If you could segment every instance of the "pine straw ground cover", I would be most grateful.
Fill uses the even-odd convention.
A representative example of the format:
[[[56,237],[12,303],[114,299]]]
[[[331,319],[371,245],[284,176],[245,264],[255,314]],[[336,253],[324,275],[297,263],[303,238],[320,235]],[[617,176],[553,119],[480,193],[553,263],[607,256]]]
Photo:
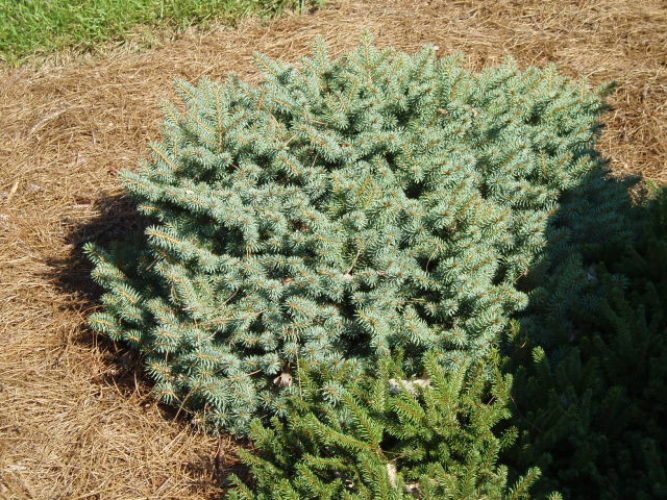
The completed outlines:
[[[173,97],[172,82],[176,76],[193,81],[204,75],[221,79],[230,69],[251,80],[256,78],[250,59],[254,50],[292,61],[308,50],[314,34],[324,34],[337,54],[352,49],[362,28],[371,29],[379,45],[391,44],[402,50],[413,51],[426,42],[437,43],[442,54],[462,50],[473,68],[500,61],[506,54],[514,54],[523,65],[556,62],[567,75],[589,77],[594,84],[613,78],[621,85],[611,101],[616,109],[605,118],[609,126],[600,145],[619,173],[638,173],[656,181],[667,181],[667,4],[659,0],[460,1],[340,0],[313,14],[283,18],[268,25],[249,19],[236,28],[187,33],[148,52],[114,51],[102,56],[65,56],[18,69],[0,69],[0,339],[0,498],[136,499],[157,498],[198,499],[220,497],[222,477],[234,466],[233,442],[196,433],[180,413],[163,409],[153,402],[136,361],[127,353],[86,329],[85,316],[96,307],[96,290],[88,278],[89,268],[79,250],[83,241],[113,236],[135,216],[119,194],[118,169],[134,166],[146,153],[146,141],[159,137],[160,99]]]

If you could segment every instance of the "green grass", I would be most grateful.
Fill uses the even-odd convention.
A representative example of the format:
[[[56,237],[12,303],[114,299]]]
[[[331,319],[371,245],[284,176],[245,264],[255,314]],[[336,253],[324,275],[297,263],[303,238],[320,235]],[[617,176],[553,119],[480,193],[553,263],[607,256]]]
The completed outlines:
[[[83,50],[92,49],[101,42],[121,41],[140,26],[180,28],[195,24],[205,24],[213,20],[220,20],[227,23],[232,23],[247,14],[274,15],[287,8],[302,9],[305,5],[322,4],[321,0],[21,0],[0,0],[0,59],[12,64],[17,63],[34,54],[46,54],[67,48]]]

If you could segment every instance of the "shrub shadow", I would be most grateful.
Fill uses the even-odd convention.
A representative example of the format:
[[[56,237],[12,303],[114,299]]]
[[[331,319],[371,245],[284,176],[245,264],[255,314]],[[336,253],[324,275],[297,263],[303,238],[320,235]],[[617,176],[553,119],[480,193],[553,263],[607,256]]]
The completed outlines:
[[[660,483],[667,473],[667,461],[658,449],[666,434],[660,429],[664,408],[652,403],[645,390],[645,386],[665,384],[649,367],[661,357],[655,341],[664,343],[667,324],[663,318],[660,289],[667,277],[666,266],[649,260],[651,254],[649,236],[652,222],[664,207],[665,190],[652,197],[647,185],[635,177],[604,176],[597,172],[586,177],[581,184],[563,194],[560,209],[553,215],[546,233],[548,244],[520,285],[529,295],[529,305],[518,317],[502,345],[507,371],[514,376],[510,423],[519,429],[519,441],[502,460],[516,470],[535,465],[541,468],[543,475],[536,492],[540,498],[557,489],[567,498],[649,498],[659,498],[667,492]]]
[[[92,240],[106,248],[116,241],[135,241],[143,236],[145,228],[151,223],[150,219],[137,212],[136,205],[129,197],[122,195],[104,196],[94,202],[93,208],[97,214],[94,218],[78,223],[70,220],[64,221],[71,229],[65,237],[65,242],[73,247],[67,256],[47,260],[49,268],[47,279],[61,292],[70,298],[61,305],[64,310],[83,312],[86,316],[98,307],[100,297],[104,291],[91,277],[93,266],[82,250],[84,244]],[[192,425],[189,414],[185,411],[157,402],[150,392],[152,383],[145,373],[143,361],[139,354],[95,331],[86,324],[81,324],[73,341],[88,349],[97,349],[101,354],[105,368],[95,381],[101,385],[111,385],[117,387],[125,397],[140,395],[140,405],[155,404],[166,420],[176,421],[181,425]],[[198,454],[185,468],[196,478],[215,477],[218,487],[222,487],[226,476],[231,473],[242,473],[236,463],[234,450],[239,446],[239,442],[223,435],[215,455]],[[202,479],[192,479],[196,483],[211,487]]]
[[[71,298],[62,305],[62,309],[89,312],[96,308],[103,290],[91,278],[92,264],[83,253],[82,248],[87,241],[98,241],[104,244],[143,232],[147,222],[146,218],[137,213],[135,206],[126,196],[117,195],[99,198],[93,202],[93,208],[98,215],[83,222],[69,220],[63,221],[71,228],[65,237],[65,242],[73,247],[68,256],[46,260],[49,267],[48,278],[62,293]],[[103,353],[105,362],[111,369],[105,371],[100,381],[118,386],[124,393],[131,394],[136,392],[139,383],[143,378],[143,372],[139,356],[94,331],[84,324],[80,327],[75,341],[83,346],[96,347]]]

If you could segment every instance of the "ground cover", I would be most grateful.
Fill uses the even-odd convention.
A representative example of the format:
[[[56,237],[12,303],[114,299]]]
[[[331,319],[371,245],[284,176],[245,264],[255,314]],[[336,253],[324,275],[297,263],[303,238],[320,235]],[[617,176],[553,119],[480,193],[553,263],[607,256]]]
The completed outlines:
[[[279,14],[285,9],[302,9],[311,2],[300,0],[137,0],[106,0],[91,2],[84,0],[65,1],[61,0],[38,1],[32,0],[23,1],[1,0],[0,5],[0,58],[15,64],[34,54],[45,54],[70,47],[78,51],[96,49],[102,42],[115,42],[138,41],[145,44],[155,40],[155,31],[162,29],[178,30],[191,25],[205,25],[214,22],[231,24],[250,13],[267,16]]]

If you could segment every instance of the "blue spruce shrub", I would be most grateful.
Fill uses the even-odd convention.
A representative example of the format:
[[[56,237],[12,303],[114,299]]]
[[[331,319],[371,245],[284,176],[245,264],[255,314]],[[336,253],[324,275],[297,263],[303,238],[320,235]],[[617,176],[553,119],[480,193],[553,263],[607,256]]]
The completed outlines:
[[[180,81],[177,86],[184,106],[167,106],[163,143],[151,143],[152,156],[136,171],[124,171],[121,179],[142,213],[153,220],[141,237],[106,250],[89,243],[85,249],[95,265],[93,276],[104,288],[103,308],[89,319],[92,327],[141,351],[160,399],[193,410],[201,421],[244,435],[253,416],[285,412],[285,396],[295,391],[294,377],[301,360],[314,369],[349,359],[364,367],[400,347],[405,353],[404,367],[408,376],[421,374],[423,353],[434,350],[443,364],[479,358],[489,351],[512,314],[526,306],[526,295],[515,286],[545,244],[545,229],[563,191],[574,187],[593,171],[605,175],[604,162],[594,150],[606,88],[595,91],[559,76],[554,68],[520,70],[513,60],[479,73],[467,71],[458,57],[439,59],[431,46],[414,55],[375,47],[367,36],[355,51],[333,60],[321,39],[298,66],[256,56],[265,77],[262,85],[252,86],[231,75],[224,83],[203,80],[196,86]]]

